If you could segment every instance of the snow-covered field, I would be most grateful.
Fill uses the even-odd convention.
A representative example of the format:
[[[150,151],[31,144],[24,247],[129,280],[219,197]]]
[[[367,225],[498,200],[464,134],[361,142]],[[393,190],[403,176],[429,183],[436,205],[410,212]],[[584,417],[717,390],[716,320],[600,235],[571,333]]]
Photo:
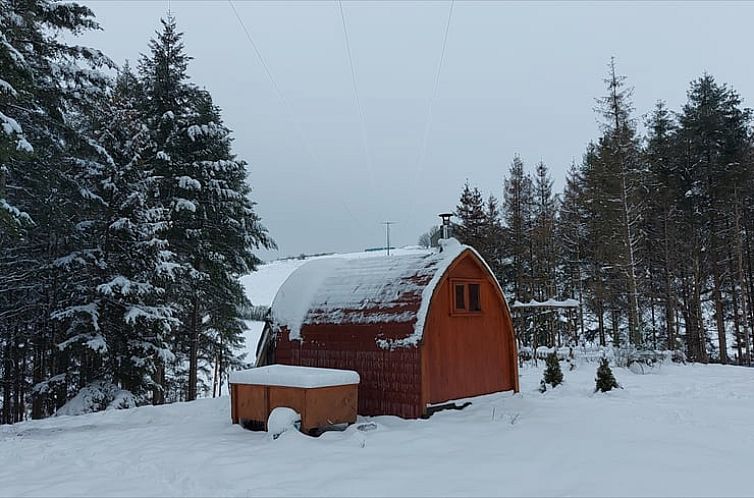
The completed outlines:
[[[341,496],[480,495],[744,496],[753,494],[750,477],[754,445],[754,369],[717,366],[664,366],[656,373],[638,376],[622,368],[614,371],[625,389],[608,394],[593,394],[595,364],[587,363],[565,374],[566,385],[541,395],[537,390],[541,369],[523,368],[521,395],[497,394],[474,399],[466,410],[439,412],[427,420],[406,421],[392,417],[375,417],[376,429],[362,432],[357,425],[315,439],[292,431],[274,441],[265,434],[247,431],[230,423],[228,398],[50,419],[0,427],[0,496],[64,495],[69,496],[204,496],[337,495]]]

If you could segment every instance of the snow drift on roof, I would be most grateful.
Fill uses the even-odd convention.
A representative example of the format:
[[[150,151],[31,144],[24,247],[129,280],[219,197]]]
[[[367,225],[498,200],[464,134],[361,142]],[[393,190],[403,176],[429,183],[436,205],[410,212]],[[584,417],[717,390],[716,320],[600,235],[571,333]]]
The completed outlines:
[[[414,322],[414,333],[397,344],[386,342],[379,344],[384,347],[405,346],[415,344],[420,340],[432,293],[450,264],[467,248],[454,239],[442,241],[442,250],[438,252],[375,257],[359,259],[343,258],[325,258],[308,262],[294,271],[281,287],[274,299],[272,307],[272,318],[276,325],[287,327],[291,340],[299,340],[302,326],[306,324],[362,324],[392,322]]]

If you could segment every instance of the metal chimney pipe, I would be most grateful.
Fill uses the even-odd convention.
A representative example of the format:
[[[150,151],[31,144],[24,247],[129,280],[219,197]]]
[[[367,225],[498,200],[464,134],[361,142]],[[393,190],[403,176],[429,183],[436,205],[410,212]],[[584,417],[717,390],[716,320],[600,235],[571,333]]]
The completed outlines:
[[[452,213],[442,213],[438,215],[442,219],[441,230],[441,239],[449,239],[451,236],[451,221]]]

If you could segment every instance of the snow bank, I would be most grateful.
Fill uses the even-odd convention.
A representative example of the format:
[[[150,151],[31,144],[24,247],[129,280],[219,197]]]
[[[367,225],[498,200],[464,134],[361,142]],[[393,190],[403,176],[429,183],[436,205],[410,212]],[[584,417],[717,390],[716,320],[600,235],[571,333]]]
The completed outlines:
[[[316,439],[292,431],[273,441],[267,433],[248,431],[230,422],[230,403],[228,397],[156,407],[150,406],[72,417],[61,417],[0,426],[0,496],[309,496],[313,493],[323,496],[750,496],[754,401],[754,369],[717,365],[665,366],[659,375],[635,375],[619,367],[613,371],[623,390],[594,395],[595,367],[564,372],[565,384],[543,394],[537,392],[542,368],[521,368],[521,395],[502,393],[471,399],[472,405],[463,410],[442,411],[425,420],[404,420],[393,417],[363,417],[343,432],[329,432]],[[360,431],[372,422],[379,430]]]
[[[341,385],[358,384],[360,380],[359,374],[355,371],[283,365],[272,365],[268,366],[239,371],[230,372],[230,384],[252,384],[308,388],[328,387]]]
[[[300,426],[301,418],[300,414],[294,410],[288,407],[277,407],[273,409],[268,418],[267,425],[267,431],[273,438],[277,438],[281,434],[290,430],[298,430]]]
[[[75,397],[70,400],[56,412],[56,416],[76,416],[106,410],[118,410],[122,409],[133,408],[137,406],[137,399],[130,391],[124,390],[113,384],[106,382],[93,382],[80,390]]]

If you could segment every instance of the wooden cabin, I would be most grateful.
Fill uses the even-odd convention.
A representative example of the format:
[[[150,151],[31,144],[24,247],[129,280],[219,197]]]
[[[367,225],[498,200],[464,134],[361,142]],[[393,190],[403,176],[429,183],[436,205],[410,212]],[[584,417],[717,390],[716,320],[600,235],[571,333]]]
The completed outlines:
[[[487,265],[476,251],[452,239],[442,240],[440,250],[433,253],[415,253],[359,258],[320,258],[306,263],[291,274],[276,295],[259,349],[258,365],[281,364],[353,370],[359,373],[358,410],[361,415],[395,415],[406,418],[417,418],[427,414],[430,407],[454,400],[502,391],[519,391],[516,348],[510,313],[499,284]]]

